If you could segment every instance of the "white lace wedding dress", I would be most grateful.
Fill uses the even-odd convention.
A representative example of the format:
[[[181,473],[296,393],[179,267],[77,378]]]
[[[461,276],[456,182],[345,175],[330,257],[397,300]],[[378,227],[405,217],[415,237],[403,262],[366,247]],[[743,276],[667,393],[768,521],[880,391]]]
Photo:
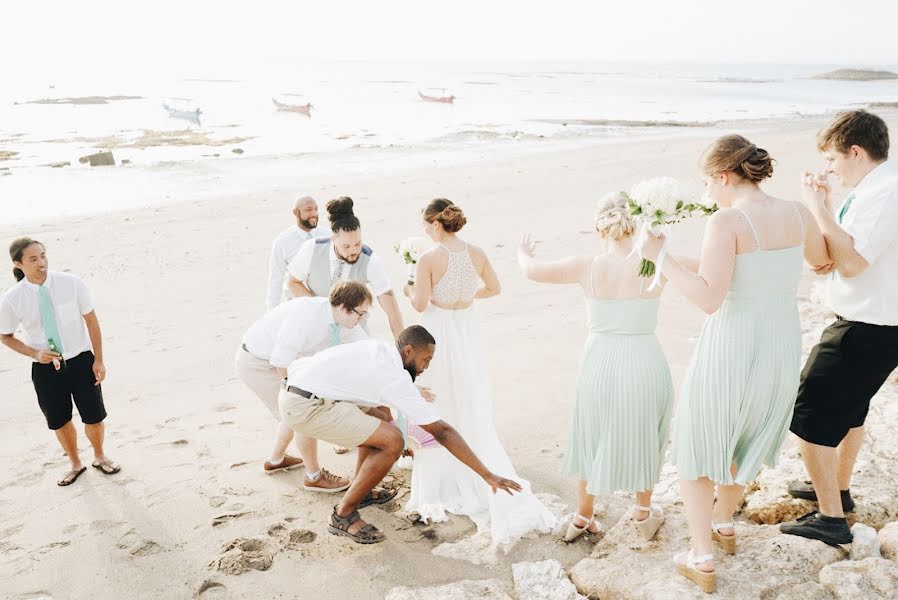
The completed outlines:
[[[489,531],[494,543],[507,543],[533,531],[550,532],[557,520],[532,493],[528,482],[517,476],[493,426],[491,388],[478,320],[473,306],[459,310],[445,310],[430,304],[422,315],[421,324],[436,338],[436,351],[430,366],[418,381],[431,388],[437,397],[434,406],[440,418],[455,427],[485,465],[496,474],[518,481],[525,490],[512,496],[503,491],[494,494],[481,478],[440,446],[420,448],[415,452],[410,498],[405,509],[433,522],[445,521],[447,512],[471,517],[480,532]],[[473,299],[480,281],[467,249],[453,253],[443,246],[450,255],[447,273],[433,286],[432,299],[446,305]]]

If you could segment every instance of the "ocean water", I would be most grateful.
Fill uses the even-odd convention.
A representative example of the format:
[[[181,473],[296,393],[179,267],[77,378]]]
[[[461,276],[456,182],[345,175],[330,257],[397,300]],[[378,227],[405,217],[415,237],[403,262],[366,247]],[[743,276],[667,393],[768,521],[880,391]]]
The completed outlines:
[[[875,101],[898,101],[898,81],[853,82],[816,80],[810,76],[836,68],[831,65],[744,65],[568,63],[479,63],[295,62],[280,60],[263,63],[186,65],[179,72],[127,73],[66,72],[46,79],[35,75],[6,82],[0,92],[0,149],[19,153],[0,165],[15,168],[68,160],[101,147],[113,147],[118,157],[142,163],[208,159],[238,147],[255,155],[333,152],[349,148],[424,147],[462,146],[494,141],[629,135],[659,128],[781,116],[818,114]],[[102,104],[34,104],[28,102],[44,99],[116,95],[139,97]],[[421,102],[416,92],[428,88],[444,88],[456,97],[454,105]],[[275,111],[272,97],[312,104],[311,116]],[[177,107],[202,110],[199,124],[169,116],[161,105],[166,102]],[[875,65],[879,68],[898,70],[898,66]]]

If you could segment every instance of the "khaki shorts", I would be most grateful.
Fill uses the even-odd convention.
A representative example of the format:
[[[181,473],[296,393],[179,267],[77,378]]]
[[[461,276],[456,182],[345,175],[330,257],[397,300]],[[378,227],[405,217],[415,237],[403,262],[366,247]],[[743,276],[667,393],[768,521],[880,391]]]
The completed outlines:
[[[306,398],[283,389],[280,394],[279,403],[282,422],[301,435],[325,441],[338,446],[355,447],[362,445],[375,431],[382,421],[374,416],[368,415],[363,407],[350,402],[330,400],[316,397]]]
[[[278,404],[278,398],[282,385],[283,378],[279,376],[275,368],[266,360],[257,357],[238,347],[235,359],[235,369],[239,379],[252,390],[277,421],[281,421],[281,417]]]

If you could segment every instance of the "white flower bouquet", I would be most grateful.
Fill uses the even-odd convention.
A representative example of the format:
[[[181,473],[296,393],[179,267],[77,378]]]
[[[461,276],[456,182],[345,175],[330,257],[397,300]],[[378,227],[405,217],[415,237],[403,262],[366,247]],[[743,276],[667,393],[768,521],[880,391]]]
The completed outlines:
[[[419,236],[417,237],[411,237],[394,246],[394,250],[397,252],[407,265],[407,280],[409,285],[414,285],[416,264],[421,255],[431,247],[431,242],[425,238]]]
[[[673,224],[690,218],[710,215],[717,210],[717,205],[710,206],[696,202],[687,202],[686,196],[677,180],[669,177],[660,177],[643,181],[633,186],[629,192],[621,192],[627,200],[630,214],[634,216],[641,222],[643,227],[653,231],[658,227]],[[655,264],[643,258],[640,264],[639,276],[650,277],[655,274]]]

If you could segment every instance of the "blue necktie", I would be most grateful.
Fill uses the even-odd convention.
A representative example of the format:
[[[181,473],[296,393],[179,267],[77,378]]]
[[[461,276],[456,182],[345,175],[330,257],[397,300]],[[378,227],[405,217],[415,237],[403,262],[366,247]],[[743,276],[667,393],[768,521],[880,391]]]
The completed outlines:
[[[52,350],[62,355],[63,351],[54,308],[48,290],[45,285],[39,285],[39,307],[42,325],[49,344]]]
[[[844,201],[837,218],[839,224],[841,224],[844,216],[848,210],[852,203],[855,198],[855,192],[850,192]]]
[[[331,323],[329,332],[330,336],[330,345],[331,347],[342,344],[339,334],[339,323]]]

